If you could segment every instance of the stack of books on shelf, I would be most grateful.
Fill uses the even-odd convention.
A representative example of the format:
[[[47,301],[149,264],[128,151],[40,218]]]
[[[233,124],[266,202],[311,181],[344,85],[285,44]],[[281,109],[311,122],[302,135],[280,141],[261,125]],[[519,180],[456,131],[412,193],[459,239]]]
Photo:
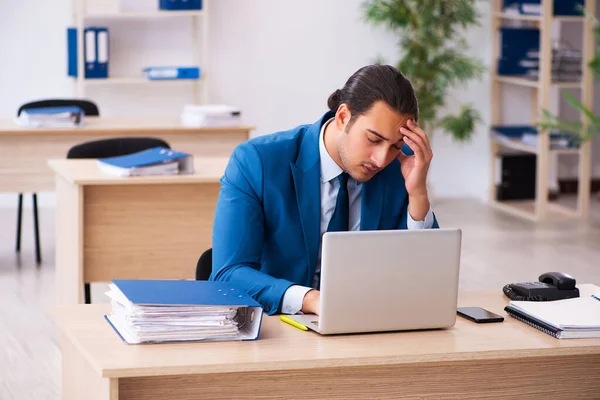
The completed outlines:
[[[105,294],[111,299],[112,311],[105,318],[124,341],[129,344],[205,341],[253,340],[258,339],[263,313],[262,307],[248,295],[225,283],[210,281],[164,280],[115,280],[109,285],[110,291]]]
[[[555,82],[577,82],[581,80],[582,76],[582,51],[565,48],[554,48],[552,62],[552,80]],[[532,79],[537,80],[539,76],[539,51],[532,51],[527,53],[527,58],[521,60],[518,64],[526,68],[525,77]]]

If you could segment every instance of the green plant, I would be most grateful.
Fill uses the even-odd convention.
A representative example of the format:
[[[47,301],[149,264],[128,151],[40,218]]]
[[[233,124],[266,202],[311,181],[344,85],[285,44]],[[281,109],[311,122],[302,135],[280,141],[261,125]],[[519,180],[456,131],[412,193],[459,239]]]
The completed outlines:
[[[477,124],[481,121],[481,115],[470,105],[463,104],[458,115],[439,116],[438,111],[446,105],[448,91],[457,85],[481,76],[486,69],[479,59],[464,54],[469,47],[463,36],[464,30],[478,23],[479,16],[475,7],[478,0],[368,0],[363,3],[366,21],[378,25],[386,26],[397,35],[400,58],[396,66],[413,83],[419,103],[420,116],[419,122],[430,136],[439,128],[450,134],[456,141],[469,141]]]
[[[542,117],[540,121],[536,126],[543,131],[558,131],[575,135],[580,142],[589,140],[600,131],[600,118],[573,96],[571,93],[565,92],[564,96],[568,104],[582,113],[586,118],[588,124],[584,124],[581,120],[568,120],[562,119],[545,109],[542,110]],[[584,14],[594,22],[594,34],[595,44],[593,57],[587,66],[595,77],[600,76],[600,25],[596,17],[584,9]]]

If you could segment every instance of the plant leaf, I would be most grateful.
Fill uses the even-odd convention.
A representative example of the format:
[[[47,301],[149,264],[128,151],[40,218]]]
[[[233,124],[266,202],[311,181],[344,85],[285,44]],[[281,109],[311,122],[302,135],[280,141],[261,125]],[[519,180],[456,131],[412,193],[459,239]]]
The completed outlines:
[[[443,128],[447,132],[451,133],[452,137],[461,142],[469,142],[472,138],[472,134],[474,131],[477,124],[482,122],[482,119],[479,113],[473,108],[467,105],[463,105],[458,115],[452,116],[454,115],[446,116],[439,121],[439,126]]]

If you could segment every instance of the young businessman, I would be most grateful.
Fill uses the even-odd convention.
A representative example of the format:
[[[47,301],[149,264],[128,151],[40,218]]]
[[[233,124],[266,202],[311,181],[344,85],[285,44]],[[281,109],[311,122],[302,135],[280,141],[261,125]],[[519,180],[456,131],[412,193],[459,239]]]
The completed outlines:
[[[221,181],[222,185],[216,210],[213,232],[213,280],[228,281],[243,289],[263,305],[266,313],[319,313],[321,238],[328,231],[438,228],[438,224],[430,206],[426,188],[426,180],[432,153],[427,135],[418,125],[418,104],[411,83],[394,67],[382,65],[370,65],[360,69],[349,78],[344,87],[331,95],[328,101],[329,111],[315,123],[249,140],[235,149]]]

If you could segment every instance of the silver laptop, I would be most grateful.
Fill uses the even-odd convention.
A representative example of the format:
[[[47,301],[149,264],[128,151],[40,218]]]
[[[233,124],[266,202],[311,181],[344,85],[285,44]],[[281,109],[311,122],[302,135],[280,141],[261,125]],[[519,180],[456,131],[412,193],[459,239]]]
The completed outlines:
[[[322,334],[333,334],[449,328],[455,324],[462,234],[460,229],[437,229],[377,231],[328,232],[323,235],[320,298],[320,315],[295,315],[289,316],[311,329]]]

